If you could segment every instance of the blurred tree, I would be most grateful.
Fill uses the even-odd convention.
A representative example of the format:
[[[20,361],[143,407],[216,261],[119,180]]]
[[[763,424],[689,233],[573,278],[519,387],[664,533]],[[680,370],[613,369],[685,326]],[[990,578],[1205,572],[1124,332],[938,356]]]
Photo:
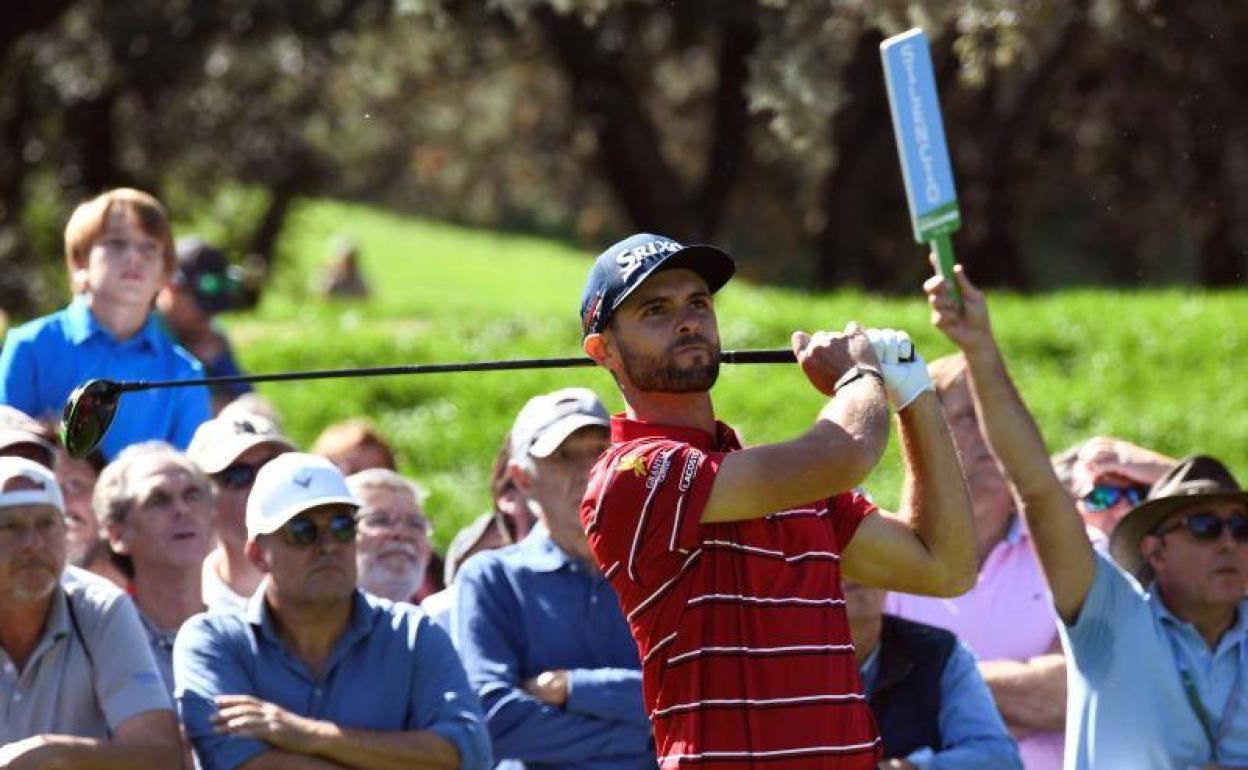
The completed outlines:
[[[956,240],[960,256],[984,283],[1035,289],[1070,282],[1199,281],[1208,285],[1241,284],[1248,259],[1248,106],[1235,87],[1248,73],[1248,53],[1235,43],[1248,28],[1248,5],[1207,0],[967,0],[954,4],[917,0],[681,0],[315,0],[130,0],[51,0],[19,7],[0,37],[0,307],[21,316],[62,299],[59,232],[74,201],[105,186],[134,183],[159,193],[177,214],[214,209],[223,191],[249,190],[219,229],[229,248],[271,261],[287,212],[301,195],[334,195],[482,226],[552,233],[596,246],[630,229],[653,229],[688,240],[718,239],[740,254],[747,274],[825,287],[849,283],[885,291],[911,291],[927,268],[909,231],[877,55],[882,38],[916,24],[929,30],[966,225]]]

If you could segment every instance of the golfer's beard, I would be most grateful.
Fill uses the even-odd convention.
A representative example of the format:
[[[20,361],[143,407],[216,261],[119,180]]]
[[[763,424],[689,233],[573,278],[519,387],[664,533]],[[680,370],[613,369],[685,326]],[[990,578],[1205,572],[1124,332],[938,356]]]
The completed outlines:
[[[704,337],[693,335],[678,339],[660,356],[652,356],[635,353],[622,344],[619,346],[626,375],[631,383],[639,390],[647,392],[685,393],[710,391],[717,379],[720,363],[720,350],[718,345],[712,345]],[[708,345],[710,358],[706,363],[682,368],[674,363],[674,351],[680,347],[692,343],[702,343]]]

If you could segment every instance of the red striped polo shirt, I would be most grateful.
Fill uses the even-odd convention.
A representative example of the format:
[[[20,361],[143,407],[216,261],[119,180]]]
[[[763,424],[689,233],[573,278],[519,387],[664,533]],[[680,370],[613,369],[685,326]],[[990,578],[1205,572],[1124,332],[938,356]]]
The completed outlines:
[[[643,694],[653,725],[660,766],[664,769],[687,766],[723,770],[758,767],[770,770],[874,770],[880,757],[877,728],[863,696],[844,607],[839,562],[841,551],[874,505],[852,492],[753,520],[702,525],[700,519],[724,455],[741,447],[735,432],[721,422],[714,437],[699,430],[631,421],[617,415],[612,422],[612,445],[592,470],[580,515],[595,557],[617,593],[643,660]]]

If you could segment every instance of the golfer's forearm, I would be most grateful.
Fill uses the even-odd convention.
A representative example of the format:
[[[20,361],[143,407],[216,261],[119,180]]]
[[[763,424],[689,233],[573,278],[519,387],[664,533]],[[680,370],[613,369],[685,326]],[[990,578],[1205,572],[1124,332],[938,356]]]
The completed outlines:
[[[426,730],[402,731],[374,731],[332,725],[332,729],[318,736],[313,753],[356,770],[378,770],[435,769],[454,770],[460,766],[460,754],[456,746],[436,733]]]
[[[973,526],[969,498],[954,446],[936,396],[929,391],[921,395],[898,415],[906,475],[901,512],[932,556],[938,572],[945,576],[941,583],[956,593],[967,590],[974,585],[976,570]]]
[[[990,690],[999,711],[1008,723],[1029,731],[1052,731],[1064,729],[1066,705],[1066,661],[1062,654],[1048,654],[1025,661],[996,660],[979,662],[979,670]]]
[[[847,489],[860,484],[877,465],[887,445],[889,430],[889,410],[883,384],[878,378],[868,375],[845,385],[822,409],[816,422],[807,436],[815,447],[817,459],[828,470],[857,478],[844,488]]]

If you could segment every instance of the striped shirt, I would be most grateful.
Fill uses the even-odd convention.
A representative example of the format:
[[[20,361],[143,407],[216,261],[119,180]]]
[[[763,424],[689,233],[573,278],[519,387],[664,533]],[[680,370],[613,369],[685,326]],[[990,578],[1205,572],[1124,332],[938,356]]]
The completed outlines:
[[[699,522],[724,455],[741,447],[732,429],[720,423],[715,437],[698,430],[631,421],[617,415],[612,422],[612,445],[592,470],[581,515],[594,555],[619,597],[642,659],[644,700],[653,724],[660,766],[729,769],[758,767],[770,770],[874,769],[880,756],[876,726],[865,701],[851,643],[841,586],[839,555],[860,523],[875,507],[859,495],[850,493],[748,521],[703,525]]]

